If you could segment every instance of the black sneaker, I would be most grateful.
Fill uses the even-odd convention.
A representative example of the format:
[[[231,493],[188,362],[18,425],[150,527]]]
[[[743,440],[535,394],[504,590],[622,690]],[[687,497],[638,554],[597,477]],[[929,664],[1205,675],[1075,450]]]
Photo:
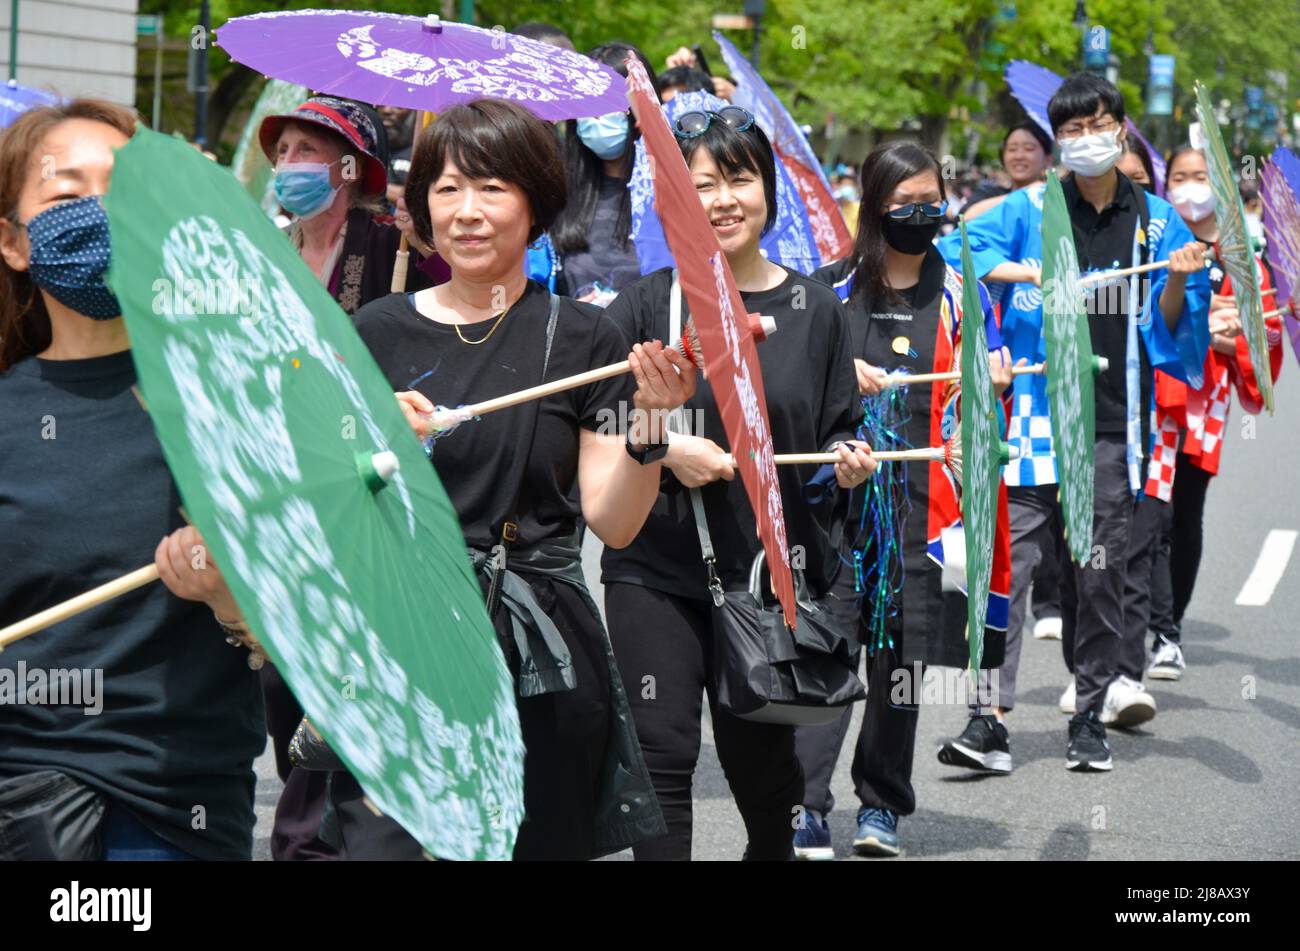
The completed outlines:
[[[970,717],[965,729],[959,737],[944,744],[938,752],[938,761],[946,765],[963,767],[975,770],[1003,773],[1011,772],[1012,762],[1009,750],[1009,735],[1004,725],[998,722],[993,714]]]
[[[1110,771],[1113,767],[1110,750],[1106,737],[1106,729],[1094,712],[1090,711],[1086,714],[1076,714],[1069,722],[1069,741],[1067,751],[1067,769],[1078,771]]]

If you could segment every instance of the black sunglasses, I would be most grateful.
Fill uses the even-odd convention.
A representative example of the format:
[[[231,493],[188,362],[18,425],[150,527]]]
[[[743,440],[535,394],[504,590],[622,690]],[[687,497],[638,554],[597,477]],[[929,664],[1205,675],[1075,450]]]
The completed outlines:
[[[744,132],[754,125],[754,116],[746,110],[737,106],[729,106],[717,111],[694,110],[683,113],[673,123],[674,134],[682,140],[697,137],[707,132],[715,116],[736,132]]]
[[[925,203],[911,203],[903,205],[898,208],[887,211],[888,218],[902,221],[912,217],[915,212],[919,211],[928,218],[936,219],[944,216],[948,207],[948,203],[946,199],[937,205]]]

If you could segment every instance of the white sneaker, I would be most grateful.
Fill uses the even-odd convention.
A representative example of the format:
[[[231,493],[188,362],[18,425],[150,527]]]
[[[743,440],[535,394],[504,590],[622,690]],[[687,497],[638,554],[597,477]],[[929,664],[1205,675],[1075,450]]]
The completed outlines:
[[[1154,698],[1144,690],[1141,684],[1123,675],[1119,675],[1108,686],[1101,715],[1102,724],[1124,728],[1131,727],[1151,720],[1156,715],[1156,704]]]
[[[1058,701],[1058,705],[1061,713],[1073,716],[1076,711],[1076,688],[1075,681],[1072,679]]]
[[[1182,652],[1178,644],[1161,636],[1146,675],[1152,679],[1175,681],[1180,679],[1186,667]]]
[[[1045,618],[1037,620],[1033,629],[1033,638],[1041,640],[1062,640],[1063,619],[1059,618]]]

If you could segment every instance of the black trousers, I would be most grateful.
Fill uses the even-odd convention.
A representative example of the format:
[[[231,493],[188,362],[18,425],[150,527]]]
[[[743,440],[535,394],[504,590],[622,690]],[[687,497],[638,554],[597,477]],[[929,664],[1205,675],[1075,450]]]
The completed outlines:
[[[1152,559],[1149,630],[1176,642],[1179,638],[1177,625],[1173,622],[1173,598],[1170,566],[1173,518],[1173,502],[1162,502],[1160,509],[1160,520]]]
[[[303,860],[310,861],[336,860],[340,857],[337,851],[321,839],[319,834],[326,801],[327,773],[304,770],[291,765],[288,755],[289,743],[303,717],[303,710],[274,665],[267,662],[260,672],[269,732],[276,760],[278,774],[284,785],[276,808],[271,836],[271,855],[275,861]]]
[[[1180,452],[1178,457],[1172,495],[1173,514],[1170,536],[1169,568],[1172,597],[1172,617],[1174,633],[1178,632],[1186,609],[1192,597],[1201,559],[1203,546],[1203,513],[1211,474],[1191,463],[1190,458]]]
[[[690,860],[692,839],[692,783],[700,749],[703,700],[707,695],[719,760],[749,836],[746,856],[753,860],[785,860],[792,856],[794,827],[803,798],[803,777],[794,750],[794,727],[757,723],[737,718],[718,708],[716,701],[711,605],[709,601],[680,597],[637,585],[618,583],[605,585],[606,616],[611,640],[633,713],[638,737],[668,828],[667,835],[634,846],[637,860]]]
[[[1076,713],[1101,712],[1107,686],[1116,674],[1125,631],[1124,595],[1127,574],[1129,538],[1135,512],[1135,500],[1129,487],[1124,436],[1099,436],[1095,444],[1094,505],[1092,550],[1083,566],[1072,563],[1062,576],[1063,656],[1076,681]]]
[[[1141,683],[1145,671],[1147,630],[1151,627],[1158,583],[1155,577],[1158,553],[1161,547],[1169,504],[1153,496],[1143,496],[1138,500],[1130,532],[1124,594],[1125,629],[1117,660],[1117,672]]]
[[[924,668],[903,666],[896,651],[885,646],[865,655],[867,697],[850,772],[857,796],[862,806],[892,810],[901,816],[914,813],[917,799],[911,782],[919,705],[893,701],[918,698],[920,685],[914,681]],[[827,816],[835,806],[830,782],[852,719],[851,706],[838,720],[826,725],[798,728],[795,733],[796,750],[805,775],[804,806]],[[850,570],[841,570],[827,598],[830,608],[842,630],[850,631],[857,642],[866,642],[867,636]],[[896,683],[910,683],[915,690],[910,697],[894,696]],[[902,613],[894,621],[901,631]]]
[[[1062,571],[1068,566],[1068,556],[1065,548],[1058,510],[1050,545],[1045,547],[1032,578],[1032,610],[1036,620],[1061,617],[1061,599],[1060,588]]]

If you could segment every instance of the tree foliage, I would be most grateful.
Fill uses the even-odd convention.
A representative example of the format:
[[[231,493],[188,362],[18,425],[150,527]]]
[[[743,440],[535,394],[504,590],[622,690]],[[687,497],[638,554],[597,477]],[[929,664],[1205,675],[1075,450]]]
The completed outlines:
[[[1007,61],[1022,57],[1066,74],[1080,67],[1081,34],[1074,24],[1075,0],[769,0],[761,40],[760,69],[800,121],[819,126],[832,111],[844,125],[888,130],[914,122],[934,139],[953,121],[957,135],[981,126],[990,131],[1007,117],[995,106],[1006,90],[1001,75]],[[1089,21],[1110,28],[1113,51],[1120,60],[1120,85],[1132,114],[1141,119],[1145,94],[1148,45],[1176,57],[1177,102],[1185,114],[1190,110],[1194,78],[1208,83],[1219,98],[1241,101],[1245,85],[1259,85],[1287,116],[1300,96],[1300,60],[1295,53],[1300,30],[1300,3],[1271,0],[1087,0]],[[710,34],[714,12],[740,12],[741,0],[649,0],[639,3],[612,3],[607,0],[480,0],[475,7],[479,25],[511,28],[531,19],[553,23],[568,33],[580,51],[616,38],[638,45],[657,66],[678,46],[702,44],[717,72],[723,68]],[[198,17],[196,0],[142,0],[141,13],[164,13],[169,36],[188,36]],[[319,0],[211,0],[213,23],[262,10],[319,7]],[[445,0],[345,0],[350,8],[422,15],[444,7]],[[256,76],[242,76],[218,48],[210,61],[216,84],[255,86]],[[751,35],[732,32],[728,37],[748,53]]]

